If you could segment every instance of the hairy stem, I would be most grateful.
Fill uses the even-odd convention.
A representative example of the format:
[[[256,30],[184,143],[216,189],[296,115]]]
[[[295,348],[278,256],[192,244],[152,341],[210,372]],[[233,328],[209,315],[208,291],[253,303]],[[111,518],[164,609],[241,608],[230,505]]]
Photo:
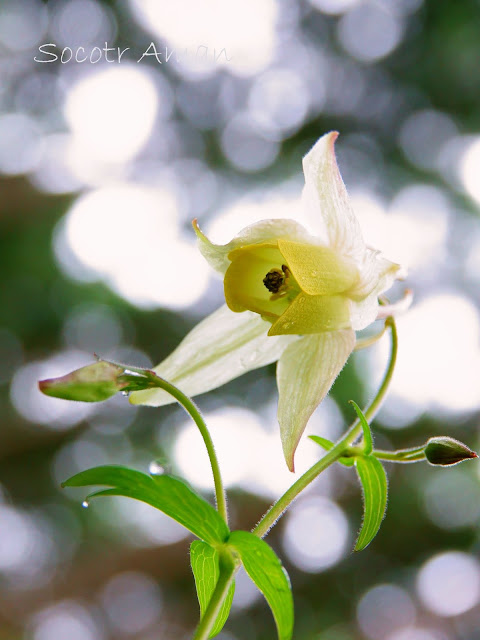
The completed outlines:
[[[218,461],[211,436],[199,409],[193,401],[176,387],[162,378],[158,376],[153,372],[149,371],[147,374],[153,385],[164,390],[175,398],[179,402],[194,421],[200,432],[206,447],[212,471],[214,482],[217,510],[228,526],[228,516],[226,495],[222,480]]]
[[[369,421],[373,420],[375,416],[378,412],[384,400],[393,376],[398,352],[398,337],[396,325],[394,318],[391,316],[386,319],[385,325],[390,327],[391,335],[391,350],[387,369],[381,385],[375,397],[370,405],[364,412],[365,418]]]
[[[426,459],[425,452],[425,445],[413,448],[393,451],[375,450],[374,454],[378,459],[402,463],[422,461]]]
[[[345,434],[325,456],[303,474],[270,508],[264,515],[252,532],[259,537],[264,537],[295,499],[319,474],[344,455],[347,448],[355,442],[361,433],[362,429],[360,421],[356,420]],[[374,399],[364,412],[365,417],[369,422],[376,415],[385,397],[392,378],[397,356],[398,344],[398,339],[394,317],[388,317],[385,323],[390,327],[391,343],[391,351],[388,366],[379,389]]]

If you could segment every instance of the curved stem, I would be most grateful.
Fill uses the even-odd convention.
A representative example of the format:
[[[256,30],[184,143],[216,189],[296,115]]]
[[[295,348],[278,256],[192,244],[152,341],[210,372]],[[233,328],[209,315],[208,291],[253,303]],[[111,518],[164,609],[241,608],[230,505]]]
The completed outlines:
[[[385,320],[385,326],[390,327],[391,343],[391,350],[388,365],[381,384],[374,398],[369,406],[364,411],[364,416],[369,423],[373,420],[381,407],[389,387],[394,371],[396,363],[398,351],[398,337],[395,319],[391,316]],[[352,444],[357,439],[361,432],[361,422],[357,418],[345,436],[347,445]]]
[[[391,331],[391,349],[388,367],[380,387],[373,401],[364,413],[366,420],[371,421],[379,411],[387,393],[394,371],[396,363],[398,351],[398,337],[396,325],[393,316],[389,316],[384,324],[389,326]]]
[[[222,482],[219,464],[211,437],[206,424],[200,411],[193,401],[176,387],[151,371],[144,372],[155,386],[164,390],[175,398],[179,402],[194,421],[200,432],[206,447],[212,471],[214,482],[217,510],[228,526],[228,516],[226,496],[224,487]]]
[[[422,461],[426,459],[425,452],[425,445],[423,445],[418,447],[400,450],[392,451],[376,450],[372,453],[379,459],[385,460],[393,462],[404,463]]]
[[[302,475],[270,508],[264,515],[252,532],[259,537],[264,537],[300,493],[323,471],[338,459],[344,455],[345,451],[359,436],[362,429],[360,421],[356,420],[340,441],[322,458]],[[398,338],[394,318],[389,316],[386,321],[391,330],[391,349],[389,363],[380,387],[374,399],[364,413],[367,420],[371,420],[377,413],[384,399],[393,375],[398,349]]]
[[[264,537],[300,493],[323,471],[343,455],[345,448],[344,440],[341,440],[324,456],[298,479],[270,508],[251,532],[259,537]]]

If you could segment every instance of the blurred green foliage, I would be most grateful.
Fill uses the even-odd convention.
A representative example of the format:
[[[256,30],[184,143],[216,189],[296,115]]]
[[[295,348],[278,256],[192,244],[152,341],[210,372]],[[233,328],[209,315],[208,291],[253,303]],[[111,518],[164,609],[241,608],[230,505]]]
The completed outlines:
[[[71,428],[49,429],[26,419],[11,405],[10,380],[23,365],[47,358],[65,347],[64,326],[73,308],[105,306],[116,317],[129,344],[155,363],[167,355],[204,312],[194,307],[178,313],[170,309],[142,310],[124,300],[102,283],[72,281],[59,267],[52,250],[52,234],[76,196],[48,195],[33,187],[28,176],[0,176],[0,406],[3,424],[0,433],[0,483],[5,503],[0,506],[0,525],[15,531],[12,513],[22,514],[24,527],[18,535],[30,535],[39,566],[28,556],[29,569],[12,570],[18,548],[10,538],[3,538],[6,551],[0,553],[0,638],[46,640],[34,615],[59,602],[72,601],[89,607],[98,629],[89,635],[86,622],[74,640],[117,637],[119,629],[97,610],[104,585],[116,575],[126,571],[151,576],[162,588],[163,608],[160,622],[153,615],[151,625],[128,633],[137,640],[186,638],[196,623],[197,608],[186,539],[164,545],[135,543],[135,527],[122,520],[116,507],[104,505],[83,510],[80,494],[61,492],[58,480],[81,469],[64,467],[73,462],[86,466],[107,462],[127,463],[140,469],[158,457],[171,465],[174,434],[183,417],[178,408],[140,409],[125,428],[111,431],[92,426],[89,416]],[[339,18],[325,15],[301,1],[298,32],[350,68],[365,84],[365,99],[360,108],[314,112],[296,131],[282,140],[275,164],[257,172],[243,172],[233,167],[222,150],[219,129],[197,130],[205,149],[204,158],[208,166],[247,190],[299,175],[301,156],[322,133],[332,128],[342,131],[342,140],[359,133],[374,141],[381,152],[377,166],[379,190],[387,197],[411,181],[440,185],[451,197],[455,213],[452,228],[470,219],[478,226],[476,206],[437,172],[415,166],[402,151],[398,137],[401,124],[416,109],[436,109],[450,115],[463,135],[480,132],[480,3],[476,0],[427,0],[406,20],[403,42],[387,57],[370,63],[353,60],[342,48],[335,34]],[[389,511],[378,535],[365,552],[346,555],[337,565],[319,573],[306,573],[289,563],[280,545],[282,524],[268,536],[289,570],[295,598],[297,640],[349,640],[371,638],[359,628],[356,616],[358,600],[373,586],[390,582],[407,590],[417,606],[419,625],[439,633],[428,640],[472,640],[479,637],[480,605],[459,617],[434,616],[415,597],[415,577],[421,564],[437,553],[458,549],[478,556],[480,487],[475,462],[461,466],[461,475],[469,480],[472,493],[458,495],[459,508],[478,514],[456,526],[451,497],[444,508],[452,510],[452,527],[438,525],[425,509],[425,490],[438,476],[452,472],[423,465],[386,466],[389,477]],[[374,426],[378,441],[397,449],[417,445],[433,435],[450,434],[476,449],[479,415],[472,412],[454,418],[426,413],[401,430],[386,429],[379,419]],[[226,403],[249,409],[275,398],[274,366],[251,373],[198,400],[203,411]],[[257,600],[252,606],[237,610],[227,624],[223,640],[265,640],[275,637],[274,625],[264,601]],[[363,375],[352,361],[345,368],[331,393],[347,421],[353,417],[348,400],[364,401],[370,392]],[[117,45],[145,48],[152,37],[132,20],[126,3],[106,2],[118,25]],[[332,494],[348,515],[352,533],[360,527],[361,501],[358,488],[342,468],[332,478],[339,488]],[[230,500],[236,528],[251,528],[268,506],[264,498],[233,489]],[[8,91],[2,95],[1,112],[12,111],[16,84],[32,68],[12,70],[15,57],[26,59],[32,52],[10,52],[3,46],[0,61],[10,68]],[[450,288],[470,292],[474,303],[479,304],[478,290],[462,280],[462,243],[453,246]],[[339,163],[348,186],[352,174],[348,153],[339,141]],[[106,412],[105,423],[113,424],[128,403],[120,398]],[[175,88],[181,81],[165,64],[161,70],[151,62],[151,73],[164,74]],[[339,76],[325,90],[340,93],[349,91],[348,80]],[[220,301],[219,281],[209,287],[209,301]],[[248,81],[239,78],[234,90],[246,95]],[[177,108],[175,124],[186,122],[186,116]],[[52,115],[54,126],[64,127],[60,114]],[[376,111],[378,101],[386,99],[386,106]],[[47,2],[52,13],[60,3]],[[419,283],[420,299],[427,285]],[[74,449],[79,442],[89,446]]]

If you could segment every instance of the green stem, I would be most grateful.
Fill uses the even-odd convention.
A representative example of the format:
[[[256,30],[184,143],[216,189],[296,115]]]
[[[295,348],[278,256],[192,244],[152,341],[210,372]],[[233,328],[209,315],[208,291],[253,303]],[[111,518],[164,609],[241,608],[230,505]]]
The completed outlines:
[[[144,372],[156,387],[160,388],[170,394],[179,402],[194,421],[200,432],[206,447],[213,475],[217,508],[219,513],[228,526],[228,516],[226,496],[221,477],[220,469],[213,442],[204,419],[195,403],[186,395],[176,387],[151,371]]]
[[[389,326],[391,331],[391,348],[388,366],[379,389],[376,395],[367,409],[364,410],[364,418],[370,423],[379,411],[387,393],[394,371],[396,363],[398,351],[398,335],[394,318],[391,316],[385,320],[385,326]],[[353,444],[360,434],[362,429],[360,420],[358,418],[352,425],[345,437],[347,446]]]
[[[362,430],[360,421],[356,420],[340,441],[322,458],[302,475],[267,511],[252,532],[259,537],[264,537],[300,493],[323,471],[345,454],[346,449],[355,442]],[[369,406],[364,412],[366,419],[370,421],[377,413],[384,399],[393,375],[398,349],[398,338],[394,318],[389,316],[386,321],[391,330],[391,349],[389,363],[381,385],[375,397]]]
[[[232,561],[224,564],[220,561],[220,574],[215,588],[206,610],[197,627],[193,640],[208,640],[210,634],[216,621],[221,608],[224,602],[239,566]]]
[[[426,459],[425,454],[425,445],[413,448],[394,451],[375,450],[373,453],[378,459],[401,463],[421,461]]]
[[[381,385],[374,399],[368,408],[364,413],[365,417],[369,422],[373,420],[375,416],[378,412],[384,400],[393,376],[397,358],[398,350],[398,337],[396,325],[393,316],[389,316],[385,321],[385,325],[390,327],[391,333],[391,349],[388,367]]]
[[[345,439],[342,439],[324,456],[314,465],[301,476],[272,506],[264,515],[260,521],[252,531],[256,535],[261,538],[265,536],[294,500],[318,475],[343,455],[345,448]]]
[[[384,450],[373,450],[372,453],[377,459],[400,463],[408,463],[426,460],[425,451],[425,445],[417,447],[392,451]],[[356,445],[354,446],[350,446],[348,450],[345,454],[346,457],[354,457],[366,454],[363,446]]]

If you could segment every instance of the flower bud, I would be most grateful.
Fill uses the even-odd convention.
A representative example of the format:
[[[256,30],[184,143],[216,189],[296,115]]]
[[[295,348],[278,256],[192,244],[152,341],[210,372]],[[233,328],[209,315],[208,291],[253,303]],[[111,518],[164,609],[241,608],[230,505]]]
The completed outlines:
[[[429,439],[425,447],[425,454],[426,458],[430,464],[435,465],[447,466],[457,464],[465,460],[478,457],[476,453],[470,449],[464,444],[457,440],[446,436],[433,437]]]
[[[99,361],[93,364],[83,367],[61,377],[44,380],[39,382],[40,391],[49,396],[70,400],[88,402],[99,402],[107,399],[124,389],[130,383],[121,377],[125,372],[125,367],[104,361]]]

